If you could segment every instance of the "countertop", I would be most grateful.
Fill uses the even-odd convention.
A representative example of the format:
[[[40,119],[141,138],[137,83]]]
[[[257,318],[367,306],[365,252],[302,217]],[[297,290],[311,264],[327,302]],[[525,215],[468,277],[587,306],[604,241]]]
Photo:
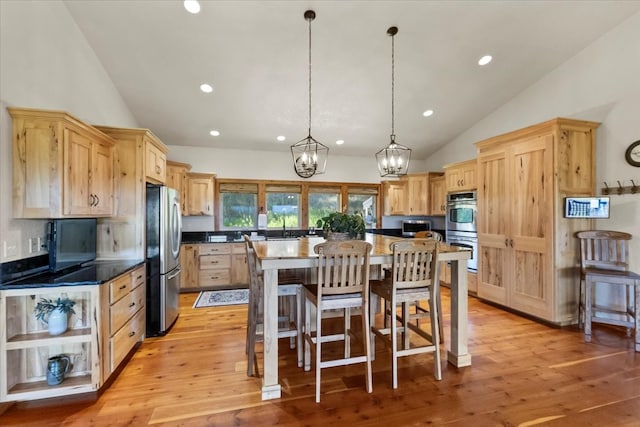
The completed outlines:
[[[1,284],[0,290],[29,288],[44,287],[74,286],[83,285],[99,285],[110,281],[116,277],[143,264],[145,260],[105,260],[103,261],[95,261],[76,270],[69,272],[54,273],[48,272],[39,274],[13,282]]]

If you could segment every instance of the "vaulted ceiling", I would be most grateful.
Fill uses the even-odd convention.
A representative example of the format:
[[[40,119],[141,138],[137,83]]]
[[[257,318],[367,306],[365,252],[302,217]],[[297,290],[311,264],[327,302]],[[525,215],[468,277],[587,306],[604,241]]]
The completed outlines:
[[[290,145],[308,135],[308,23],[302,15],[309,8],[317,13],[312,24],[312,79],[311,118],[312,136],[329,146],[332,154],[369,156],[388,144],[391,131],[391,39],[386,33],[390,25],[400,28],[395,38],[395,132],[398,142],[414,149],[414,158],[425,158],[449,141],[599,38],[626,18],[640,10],[640,1],[202,1],[200,14],[188,14],[180,1],[160,0],[125,1],[117,0],[88,1],[66,0],[67,7],[141,127],[149,128],[167,144],[258,150],[288,151]],[[493,61],[482,68],[476,62],[485,54],[493,55]],[[213,85],[213,92],[205,94],[199,88],[202,83]],[[423,117],[424,110],[433,109],[432,117]],[[210,136],[210,130],[219,130],[220,136]],[[275,139],[280,135],[287,137],[283,143]]]

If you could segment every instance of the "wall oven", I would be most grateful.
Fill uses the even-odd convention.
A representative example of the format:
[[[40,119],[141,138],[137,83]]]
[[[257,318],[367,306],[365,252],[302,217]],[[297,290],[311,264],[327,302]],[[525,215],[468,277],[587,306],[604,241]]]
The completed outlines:
[[[470,249],[472,252],[471,258],[467,262],[467,270],[473,272],[477,272],[478,256],[477,257],[478,245],[477,233],[473,232],[460,232],[447,230],[446,243],[450,245]]]
[[[467,262],[467,269],[472,272],[477,272],[478,249],[477,242],[477,194],[474,190],[469,192],[449,193],[447,196],[447,204],[445,224],[446,238],[446,242],[451,245],[471,249],[472,253],[472,257]]]
[[[477,232],[477,198],[475,190],[470,192],[450,193],[447,196],[446,223],[446,230],[473,232]]]

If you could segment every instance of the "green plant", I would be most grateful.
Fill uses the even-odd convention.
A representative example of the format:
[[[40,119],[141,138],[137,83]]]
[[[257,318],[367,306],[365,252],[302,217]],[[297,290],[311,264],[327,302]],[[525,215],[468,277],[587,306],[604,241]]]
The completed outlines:
[[[75,305],[75,301],[70,300],[67,296],[62,296],[55,299],[51,299],[41,298],[40,302],[38,302],[34,308],[34,314],[37,319],[46,322],[50,313],[56,309],[66,314],[76,314],[72,307]]]
[[[322,229],[326,236],[328,232],[344,233],[348,233],[350,238],[361,238],[364,236],[365,228],[365,222],[363,217],[359,214],[348,214],[340,212],[333,212],[317,221],[317,227]]]

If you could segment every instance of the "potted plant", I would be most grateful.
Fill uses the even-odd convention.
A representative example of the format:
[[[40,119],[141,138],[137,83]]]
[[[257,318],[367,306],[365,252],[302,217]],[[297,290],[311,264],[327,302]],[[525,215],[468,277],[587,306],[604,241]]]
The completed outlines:
[[[71,300],[64,294],[56,299],[51,299],[41,298],[34,308],[34,314],[37,319],[42,321],[48,325],[49,333],[52,335],[58,335],[63,333],[67,330],[68,318],[69,313],[75,314],[73,307],[76,302]]]
[[[363,216],[357,213],[353,214],[348,214],[340,212],[334,212],[317,221],[317,227],[323,229],[324,237],[329,240],[334,239],[364,239],[365,223]]]

